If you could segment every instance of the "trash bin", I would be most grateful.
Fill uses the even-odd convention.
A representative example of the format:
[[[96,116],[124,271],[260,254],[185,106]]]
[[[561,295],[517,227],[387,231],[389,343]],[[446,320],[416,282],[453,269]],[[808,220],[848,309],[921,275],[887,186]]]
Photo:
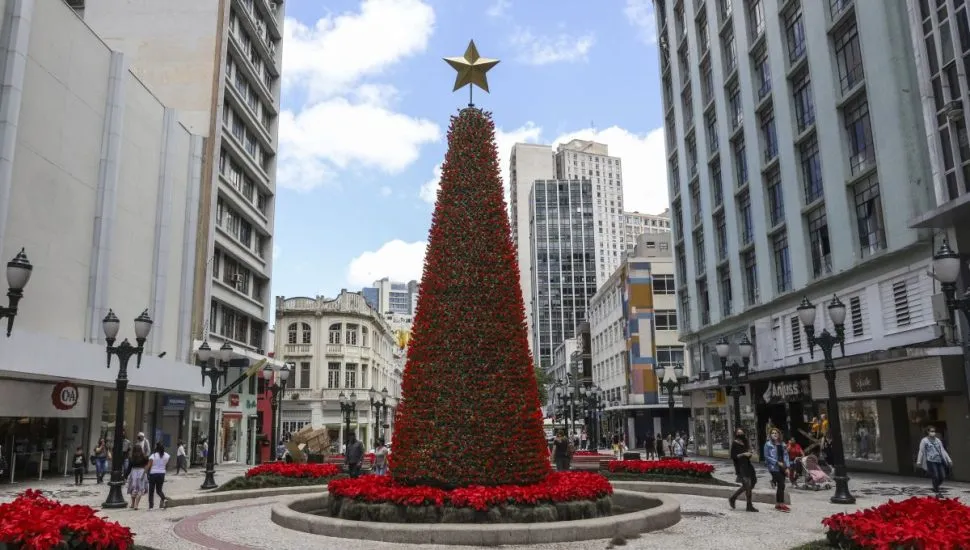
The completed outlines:
[[[623,460],[640,460],[641,456],[639,452],[629,452],[629,451],[623,453]]]

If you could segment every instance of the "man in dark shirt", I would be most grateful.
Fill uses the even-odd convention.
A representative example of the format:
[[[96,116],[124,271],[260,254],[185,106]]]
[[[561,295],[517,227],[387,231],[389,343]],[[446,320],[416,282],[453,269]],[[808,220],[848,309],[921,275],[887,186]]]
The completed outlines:
[[[345,451],[345,461],[348,472],[351,478],[355,478],[359,477],[361,470],[362,462],[364,455],[364,449],[362,443],[357,440],[354,432],[348,432],[348,442]]]

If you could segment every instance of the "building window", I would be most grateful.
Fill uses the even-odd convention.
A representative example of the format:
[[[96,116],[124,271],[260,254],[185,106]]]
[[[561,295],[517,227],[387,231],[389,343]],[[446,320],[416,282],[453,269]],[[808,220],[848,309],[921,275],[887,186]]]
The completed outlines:
[[[693,115],[692,92],[690,88],[687,88],[682,95],[682,105],[684,120],[684,126],[688,127],[693,124]]]
[[[774,263],[776,282],[776,289],[778,293],[782,293],[792,290],[792,280],[790,254],[788,244],[787,233],[784,231],[773,237]]]
[[[813,271],[813,276],[817,278],[831,273],[831,253],[827,223],[827,218],[824,205],[822,205],[807,214],[809,241],[811,251]]]
[[[814,123],[815,118],[814,103],[811,87],[811,80],[809,72],[806,68],[792,79],[792,93],[794,104],[797,127],[799,132],[803,132]]]
[[[700,56],[701,58],[708,51],[709,45],[709,38],[707,20],[705,16],[702,16],[697,23],[697,34]]]
[[[834,20],[851,4],[853,0],[829,0],[830,14],[832,19]]]
[[[864,97],[862,100],[853,103],[845,108],[844,115],[846,132],[848,137],[850,170],[852,175],[859,173],[875,162],[875,154],[867,101]]]
[[[726,220],[724,214],[722,213],[715,216],[715,230],[717,253],[717,258],[719,262],[727,258],[727,253],[728,245],[727,241]]]
[[[764,162],[767,163],[774,159],[778,152],[777,136],[774,121],[773,109],[769,109],[759,114],[761,135],[764,149]]]
[[[734,162],[735,166],[736,184],[737,188],[740,188],[748,183],[748,168],[746,160],[746,151],[744,139],[742,137],[732,142]]]
[[[882,439],[880,430],[879,407],[876,400],[868,399],[866,400],[852,400],[839,404],[839,416],[842,427],[842,444],[846,458],[873,463],[883,463],[883,458],[881,445]],[[826,408],[825,403],[820,403],[819,412],[824,413]],[[916,400],[913,398],[908,398],[908,403]]]
[[[766,174],[767,185],[766,183],[766,191],[769,215],[770,227],[776,227],[785,220],[783,193],[780,172],[777,168]]]
[[[789,57],[789,62],[792,64],[796,63],[805,53],[806,47],[806,38],[801,8],[797,6],[788,12],[784,17],[785,31]]]
[[[719,270],[719,291],[721,303],[721,314],[722,318],[730,316],[732,311],[732,292],[730,270],[726,267]]]
[[[732,0],[717,0],[718,17],[720,22],[727,20],[727,18],[731,17],[732,11]]]
[[[864,336],[863,314],[861,300],[860,296],[852,296],[849,301],[849,314],[852,330],[853,337],[860,337]]]
[[[709,58],[702,64],[701,73],[702,96],[705,106],[711,102],[713,98],[714,84],[711,63]]]
[[[858,183],[853,186],[857,224],[859,235],[860,250],[862,257],[866,257],[886,248],[886,242],[885,229],[878,181],[874,175]]]
[[[695,261],[695,268],[696,272],[695,277],[702,277],[706,269],[706,260],[704,236],[703,229],[702,229],[694,233]]]
[[[702,220],[700,201],[699,183],[696,180],[689,185],[689,196],[692,222],[692,226],[698,225]]]
[[[707,279],[704,278],[697,281],[698,303],[701,327],[710,324],[710,309],[707,283]]]
[[[737,207],[739,218],[741,245],[745,246],[753,241],[753,233],[754,229],[750,199],[750,195],[747,190],[738,196],[737,203]]]
[[[838,31],[834,38],[834,45],[838,68],[841,90],[844,94],[851,89],[864,78],[864,72],[861,52],[856,23],[853,21]]]
[[[357,364],[349,363],[345,365],[345,388],[357,388],[356,382],[357,368]]]
[[[328,383],[327,387],[330,389],[336,389],[340,387],[339,383],[340,381],[340,363],[330,362],[328,365]]]
[[[720,164],[719,160],[715,160],[709,164],[709,176],[711,185],[712,201],[715,208],[721,205],[723,201],[723,188]]]
[[[804,201],[806,205],[811,204],[823,196],[823,182],[817,136],[813,135],[799,147],[799,151],[802,181],[804,193]]]
[[[356,346],[358,345],[358,325],[354,324],[347,324],[345,328],[345,342],[347,345]]]
[[[329,330],[329,340],[328,340],[330,344],[341,344],[341,326],[339,323],[330,325]]]
[[[302,341],[303,344],[311,344],[311,337],[312,333],[311,326],[307,323],[301,323]]]
[[[739,87],[735,85],[729,90],[729,110],[730,122],[732,131],[740,127],[743,121],[743,110]]]
[[[802,329],[799,317],[796,315],[789,318],[790,331],[792,343],[792,349],[796,352],[801,350],[802,344],[801,333]]]
[[[672,295],[676,294],[675,280],[674,275],[668,274],[656,274],[652,276],[652,281],[653,293],[657,295]]]
[[[299,381],[299,389],[309,389],[311,386],[311,362],[300,362]]]
[[[722,54],[724,66],[724,70],[725,78],[731,75],[736,68],[737,64],[737,55],[733,29],[729,27],[724,33],[721,38],[722,46]]]
[[[765,28],[765,23],[764,8],[761,0],[749,0],[748,9],[749,28],[751,32],[751,42],[755,42],[762,34]]]
[[[697,156],[695,136],[691,134],[685,141],[687,156],[688,177],[692,178],[696,175],[697,169]]]
[[[718,149],[718,136],[716,112],[712,111],[705,115],[705,120],[706,136],[708,144],[709,153],[715,153]]]
[[[756,57],[755,64],[755,84],[758,88],[758,99],[761,100],[771,92],[771,76],[768,55],[766,48],[762,48]]]
[[[288,344],[297,344],[298,340],[298,332],[297,327],[298,327],[297,323],[292,323],[288,326],[287,333],[287,340]]]
[[[754,250],[750,250],[742,255],[742,260],[743,278],[746,304],[749,306],[756,304],[759,298],[756,255]]]
[[[690,307],[690,294],[682,290],[679,294],[680,306],[679,311],[680,326],[689,331],[691,326]]]
[[[677,323],[677,312],[674,310],[657,310],[655,313],[655,330],[675,331],[678,330]]]
[[[656,346],[656,362],[658,366],[675,365],[684,363],[684,349],[680,346]]]

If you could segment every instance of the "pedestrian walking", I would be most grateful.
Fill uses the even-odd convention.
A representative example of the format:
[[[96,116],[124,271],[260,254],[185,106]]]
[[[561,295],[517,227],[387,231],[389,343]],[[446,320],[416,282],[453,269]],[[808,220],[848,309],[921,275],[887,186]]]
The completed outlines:
[[[562,430],[556,432],[556,436],[553,442],[553,458],[557,471],[568,471],[570,467],[570,454],[569,450],[572,445],[565,436]]]
[[[671,444],[672,452],[672,456],[680,460],[684,459],[686,455],[686,444],[682,434],[678,432],[673,440]]]
[[[746,501],[746,512],[759,512],[752,504],[752,492],[757,479],[755,469],[751,462],[751,458],[753,454],[750,444],[742,428],[738,428],[736,432],[735,438],[730,447],[730,455],[734,464],[737,476],[741,481],[741,487],[728,499],[731,509],[735,509],[737,498],[744,494]]]
[[[348,472],[351,478],[356,478],[360,476],[362,463],[364,452],[363,444],[356,438],[355,432],[352,431],[348,433],[348,442],[345,451],[345,461]]]
[[[184,444],[182,440],[178,440],[177,444],[176,455],[176,470],[175,475],[179,474],[180,470],[185,472],[187,475],[187,458],[185,449]]]
[[[149,506],[150,510],[154,508],[154,496],[157,491],[159,497],[159,507],[165,509],[167,499],[164,494],[163,489],[167,464],[170,459],[170,455],[165,452],[164,445],[160,442],[155,445],[155,452],[149,457],[148,466],[148,484]]]
[[[131,509],[137,510],[142,496],[149,491],[147,468],[149,464],[149,458],[143,451],[142,446],[133,446],[129,463],[129,472],[127,478],[128,485],[127,490],[128,494],[131,499]]]
[[[78,446],[74,454],[73,461],[74,485],[78,486],[82,485],[85,463],[85,458],[82,446]]]
[[[784,512],[790,512],[790,507],[785,504],[785,484],[788,471],[790,467],[790,460],[787,448],[781,436],[780,430],[773,427],[769,433],[769,437],[765,444],[763,452],[763,456],[775,486],[776,492],[776,502],[775,509]]]
[[[382,438],[377,440],[377,447],[374,453],[374,475],[385,475],[387,471],[387,459],[389,452]]]
[[[580,448],[583,450],[588,450],[588,437],[587,433],[584,428],[584,430],[580,433]]]
[[[665,447],[665,443],[661,433],[657,433],[656,438],[654,442],[656,458],[659,460],[665,458],[665,453],[664,451]]]
[[[94,464],[96,468],[96,483],[101,484],[107,470],[107,463],[110,458],[110,452],[109,452],[104,438],[101,438],[98,442],[93,454],[94,458]]]
[[[645,441],[645,457],[647,460],[652,459],[656,457],[656,451],[653,434],[647,434]]]
[[[941,487],[947,475],[947,471],[952,467],[952,460],[945,448],[942,441],[937,437],[937,432],[934,426],[927,426],[926,435],[920,442],[916,465],[930,476],[933,492],[939,495],[941,491]]]

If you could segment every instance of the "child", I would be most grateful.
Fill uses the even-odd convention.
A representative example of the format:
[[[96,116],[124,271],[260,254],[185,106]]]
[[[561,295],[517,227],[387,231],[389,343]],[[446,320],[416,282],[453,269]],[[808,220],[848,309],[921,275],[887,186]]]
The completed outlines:
[[[81,486],[83,479],[84,467],[85,459],[83,450],[81,446],[78,446],[74,454],[73,463],[75,486]]]

